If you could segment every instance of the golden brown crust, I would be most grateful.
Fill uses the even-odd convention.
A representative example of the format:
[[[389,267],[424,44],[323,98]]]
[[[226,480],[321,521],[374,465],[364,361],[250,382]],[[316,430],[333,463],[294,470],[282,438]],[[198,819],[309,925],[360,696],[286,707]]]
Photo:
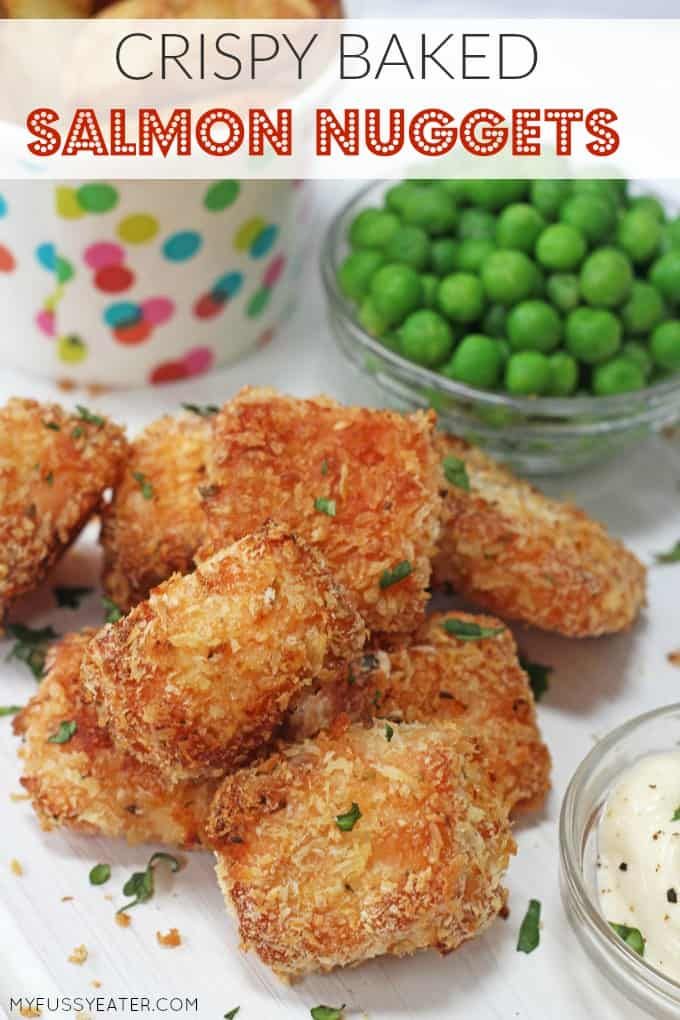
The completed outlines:
[[[402,956],[430,946],[448,952],[485,929],[506,902],[501,879],[515,848],[502,804],[475,763],[475,746],[454,725],[400,725],[388,743],[383,722],[370,727],[350,726],[291,747],[263,763],[227,778],[215,798],[207,831],[217,847],[217,875],[226,897],[236,913],[244,949],[252,949],[281,976],[291,978],[352,964],[386,953]],[[357,803],[362,816],[350,831],[340,830],[335,817],[349,811]]]
[[[421,622],[428,596],[430,563],[438,539],[441,508],[441,469],[431,441],[435,420],[432,414],[399,415],[393,412],[344,407],[329,399],[299,400],[268,390],[246,388],[215,417],[213,453],[209,471],[210,493],[205,502],[209,524],[208,551],[242,537],[271,516],[298,533],[321,552],[337,579],[349,589],[370,630],[409,632]],[[405,560],[412,567],[409,577],[381,589],[381,576]],[[315,499],[334,500],[335,516],[318,511]]]
[[[199,489],[205,482],[207,453],[211,434],[210,421],[192,414],[176,418],[167,416],[153,423],[132,443],[128,463],[112,500],[103,510],[101,541],[104,551],[103,585],[109,596],[124,612],[147,597],[151,589],[175,573],[186,573],[193,569],[194,553],[205,537],[206,525]],[[151,498],[145,498],[144,490],[140,477],[151,486]]]
[[[480,763],[510,811],[539,806],[550,786],[551,758],[538,729],[534,700],[528,679],[517,658],[517,650],[511,631],[497,619],[458,612],[436,613],[400,647],[369,650],[353,664],[345,682],[314,691],[302,691],[286,722],[286,736],[295,741],[314,734],[344,713],[354,722],[377,717],[396,722],[456,722],[469,737],[477,739],[484,755]],[[478,640],[463,640],[445,630],[446,621],[460,621],[501,633]]]
[[[332,682],[364,645],[365,625],[315,552],[279,526],[270,524],[200,564],[193,574],[169,579],[118,623],[100,630],[85,655],[82,672],[87,691],[101,700],[101,715],[120,747],[164,772],[170,781],[221,775],[245,762],[269,740],[282,719],[292,696],[311,681]]]
[[[340,17],[339,13],[327,12],[324,3],[317,4],[312,0],[119,0],[105,8],[98,16],[103,18],[132,19],[142,18],[151,19],[182,18],[250,19],[265,18],[292,19],[297,18]]]
[[[436,582],[447,582],[474,603],[501,616],[572,637],[596,636],[629,628],[645,600],[646,569],[622,543],[609,536],[605,528],[575,506],[550,499],[463,440],[450,436],[440,436],[437,441],[441,456],[452,455],[464,460],[472,491],[449,485],[440,548],[433,567]]]
[[[198,847],[203,841],[205,819],[218,782],[184,783],[171,788],[159,773],[114,747],[109,733],[99,725],[95,708],[84,698],[79,673],[83,654],[95,632],[91,630],[69,635],[50,649],[46,674],[38,691],[14,721],[15,731],[24,737],[22,784],[31,796],[33,807],[44,830],[61,826],[91,834],[125,838],[132,843],[158,841],[188,848]],[[56,733],[62,721],[75,721],[77,728],[71,739],[63,744],[49,743],[48,738]]]
[[[128,450],[122,429],[106,420],[101,424],[86,421],[56,405],[15,398],[0,409],[0,619],[11,602],[21,595],[34,590],[98,508],[104,491],[117,483]]]

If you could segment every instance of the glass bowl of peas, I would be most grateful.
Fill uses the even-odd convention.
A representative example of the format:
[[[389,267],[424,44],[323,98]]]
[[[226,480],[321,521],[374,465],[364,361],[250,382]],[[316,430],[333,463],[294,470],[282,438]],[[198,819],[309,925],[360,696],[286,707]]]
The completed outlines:
[[[464,437],[528,474],[560,473],[582,467],[615,454],[633,442],[680,420],[680,223],[670,200],[623,180],[410,180],[374,183],[360,190],[341,210],[329,228],[321,259],[332,330],[341,351],[362,373],[371,375],[392,405],[402,408],[433,407],[442,428]]]

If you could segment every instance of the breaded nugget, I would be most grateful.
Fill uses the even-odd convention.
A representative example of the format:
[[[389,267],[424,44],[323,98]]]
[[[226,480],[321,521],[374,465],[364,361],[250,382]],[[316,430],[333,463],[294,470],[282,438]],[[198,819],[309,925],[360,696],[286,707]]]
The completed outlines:
[[[211,434],[210,421],[197,415],[192,414],[176,418],[165,416],[152,424],[133,442],[125,472],[111,502],[103,509],[101,542],[104,550],[103,584],[108,595],[124,612],[148,596],[149,591],[176,572],[186,573],[193,569],[194,553],[205,537],[205,517],[198,489],[205,481],[207,451]]]
[[[118,480],[128,450],[121,428],[84,410],[82,416],[67,413],[58,405],[40,404],[32,400],[12,399],[0,411],[0,619],[11,602],[24,593],[34,590],[98,508],[104,491]]]
[[[478,739],[482,754],[480,763],[509,809],[538,807],[550,785],[550,755],[539,733],[532,690],[517,658],[516,644],[510,630],[497,619],[458,612],[435,614],[403,645],[387,650],[370,650],[352,665],[347,681],[312,692],[303,692],[286,722],[286,736],[296,741],[329,726],[343,712],[354,722],[375,716],[395,722],[456,722],[468,736]],[[455,636],[459,624],[479,628],[490,636],[474,639]]]
[[[312,0],[118,0],[102,10],[98,16],[102,18],[127,19],[206,18],[222,19],[226,18],[237,19],[276,18],[284,19],[321,17],[320,12]]]
[[[5,0],[7,7],[8,17],[15,19],[73,19],[89,17],[93,9],[93,3],[89,0]]]
[[[576,507],[549,498],[474,447],[457,438],[443,436],[437,440],[441,457],[454,457],[464,462],[471,490],[449,484],[440,547],[434,566],[435,581],[448,583],[474,603],[507,619],[514,619],[571,637],[586,637],[621,631],[631,626],[645,599],[646,569],[622,543],[609,536],[605,528]]]
[[[270,524],[200,564],[194,573],[165,582],[118,623],[103,628],[88,647],[81,667],[85,686],[101,704],[101,722],[109,727],[118,745],[164,773],[170,781],[218,776],[244,763],[271,738],[294,694],[314,680],[331,683],[361,649],[365,638],[364,624],[315,552],[279,526]]]
[[[20,753],[24,763],[23,785],[31,796],[34,809],[44,829],[48,830],[61,826],[91,834],[125,838],[132,843],[157,841],[189,848],[200,845],[210,802],[218,781],[179,784],[171,789],[159,773],[114,746],[109,733],[99,725],[95,708],[84,698],[79,673],[83,654],[94,633],[90,630],[68,636],[50,649],[46,674],[38,691],[14,721],[15,731],[24,737],[25,744]],[[75,722],[76,730],[65,743],[51,742],[63,722]]]
[[[245,389],[216,416],[206,502],[210,535],[208,550],[236,540],[271,516],[295,531],[320,550],[336,578],[349,590],[371,631],[411,631],[422,621],[441,514],[441,467],[431,441],[435,416],[421,412],[405,417],[393,412],[344,407],[327,398],[301,400],[280,395],[273,390]]]
[[[226,778],[215,799],[208,825],[209,837],[216,847],[218,880],[237,915],[244,949],[252,949],[282,977],[296,978],[317,970],[326,971],[388,953],[399,956],[433,946],[446,953],[485,929],[505,903],[502,876],[515,849],[504,807],[475,761],[475,745],[454,725],[396,725],[390,740],[383,721],[371,727],[346,726],[289,748],[265,762]]]

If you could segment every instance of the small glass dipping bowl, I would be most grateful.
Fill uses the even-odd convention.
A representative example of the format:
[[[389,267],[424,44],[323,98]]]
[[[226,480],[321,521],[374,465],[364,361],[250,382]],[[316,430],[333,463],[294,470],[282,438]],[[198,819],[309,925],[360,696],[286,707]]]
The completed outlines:
[[[581,763],[571,780],[563,801],[560,820],[560,884],[563,903],[571,925],[579,941],[598,970],[626,997],[656,1018],[680,1017],[680,983],[666,976],[648,963],[617,936],[600,910],[597,886],[597,832],[600,815],[609,793],[624,771],[647,754],[677,750],[680,743],[680,704],[673,704],[633,718],[601,740]]]

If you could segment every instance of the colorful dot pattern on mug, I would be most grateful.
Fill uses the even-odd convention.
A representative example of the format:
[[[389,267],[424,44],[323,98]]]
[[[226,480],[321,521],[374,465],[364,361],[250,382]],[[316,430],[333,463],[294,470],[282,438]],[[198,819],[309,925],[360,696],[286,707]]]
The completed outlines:
[[[216,182],[209,187],[204,197],[204,205],[207,210],[214,212],[220,212],[232,205],[236,200],[240,191],[240,186],[237,180],[225,180]]]
[[[149,383],[158,384],[178,381],[203,374],[211,369],[215,361],[215,355],[210,347],[194,347],[185,353],[181,358],[162,362],[153,369],[149,376]]]
[[[0,219],[6,216],[8,211],[8,206],[6,201],[4,197],[0,193]]]
[[[114,294],[122,293],[131,287],[135,281],[135,274],[129,267],[124,264],[126,257],[124,248],[115,242],[103,241],[89,246],[84,253],[84,260],[87,266],[94,270],[94,286],[103,293]]]
[[[203,240],[201,236],[198,232],[190,230],[178,232],[172,235],[165,240],[162,247],[163,254],[165,258],[172,262],[182,262],[192,258],[196,255],[202,246]]]
[[[160,228],[158,221],[154,216],[144,213],[128,215],[118,224],[117,233],[120,239],[127,244],[139,245],[148,243],[156,237]]]
[[[69,364],[78,364],[84,361],[87,357],[88,351],[86,345],[78,335],[72,334],[60,337],[57,344],[57,351],[59,359],[63,362]]]
[[[237,271],[232,271],[224,274],[216,280],[210,290],[199,297],[194,305],[194,313],[197,318],[205,320],[211,319],[220,314],[228,302],[236,296],[242,288],[244,281],[243,273]]]
[[[283,254],[278,254],[270,262],[262,278],[262,284],[251,297],[246,308],[246,313],[249,318],[256,318],[264,311],[269,303],[273,289],[281,277],[285,269],[286,261]]]
[[[119,200],[118,191],[108,183],[88,183],[76,188],[61,186],[57,187],[55,198],[57,215],[65,219],[78,219],[88,214],[104,214],[115,208]]]
[[[240,225],[233,239],[234,248],[238,251],[247,252],[254,258],[264,257],[272,248],[278,238],[278,226],[270,224],[260,217],[252,217]]]
[[[127,346],[140,344],[151,338],[155,328],[161,326],[170,321],[175,311],[175,305],[171,299],[163,297],[154,297],[139,303],[125,301],[110,305],[104,312],[104,321],[110,327],[117,342]]]
[[[16,268],[16,261],[14,256],[10,250],[4,245],[0,243],[0,273],[10,273]]]

